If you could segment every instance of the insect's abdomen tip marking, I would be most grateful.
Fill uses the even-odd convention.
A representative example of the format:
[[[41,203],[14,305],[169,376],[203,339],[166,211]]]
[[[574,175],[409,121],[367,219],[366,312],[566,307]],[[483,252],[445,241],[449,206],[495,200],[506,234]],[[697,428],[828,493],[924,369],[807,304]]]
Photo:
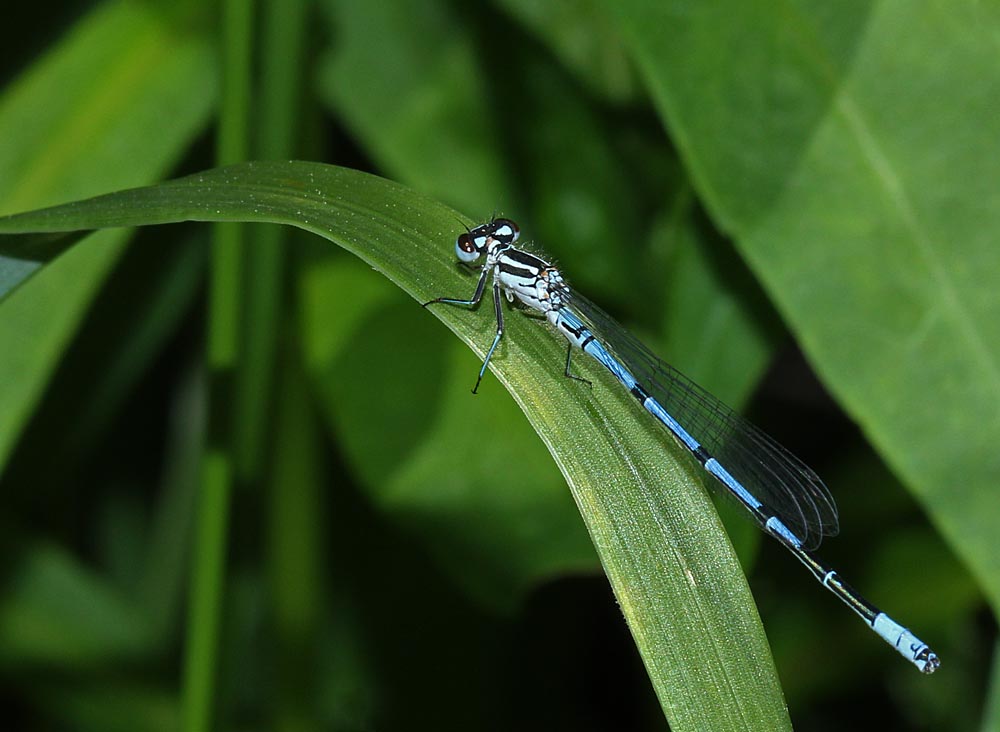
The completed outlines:
[[[931,674],[935,672],[940,665],[940,660],[938,656],[928,648],[925,648],[925,657],[922,659],[924,663],[922,670],[924,674]]]
[[[940,665],[940,661],[937,655],[908,629],[898,623],[883,612],[879,612],[872,622],[873,630],[905,657],[913,663],[925,674],[933,673]]]

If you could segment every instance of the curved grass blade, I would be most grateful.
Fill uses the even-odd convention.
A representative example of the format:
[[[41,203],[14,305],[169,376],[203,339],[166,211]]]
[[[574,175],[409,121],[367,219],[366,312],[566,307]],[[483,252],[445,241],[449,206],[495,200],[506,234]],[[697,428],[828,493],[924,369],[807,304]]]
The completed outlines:
[[[565,344],[536,319],[509,317],[508,334],[492,363],[495,375],[509,389],[552,454],[570,486],[638,646],[669,721],[675,730],[781,730],[790,726],[768,647],[743,575],[692,463],[599,368],[579,359],[576,368],[595,385],[591,390],[563,377]],[[466,293],[475,280],[454,264],[452,243],[457,225],[453,210],[385,180],[351,170],[313,163],[243,163],[151,187],[131,190],[0,220],[0,255],[14,252],[18,234],[193,221],[258,221],[289,224],[327,238],[362,258],[419,302],[443,294]],[[482,356],[494,328],[488,313],[449,308],[432,313]]]

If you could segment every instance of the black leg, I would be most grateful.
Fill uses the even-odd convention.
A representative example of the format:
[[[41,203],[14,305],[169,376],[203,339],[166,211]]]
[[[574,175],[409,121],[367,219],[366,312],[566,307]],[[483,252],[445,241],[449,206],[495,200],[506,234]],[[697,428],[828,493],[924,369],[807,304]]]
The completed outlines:
[[[493,293],[495,308],[495,312],[497,323],[497,328],[494,340],[485,358],[472,393],[477,393],[478,388],[484,376],[491,358],[503,335],[504,325],[500,288],[498,280],[494,280]]]
[[[570,370],[570,365],[573,346],[572,344],[568,344],[564,376],[568,378],[581,382],[592,388],[592,383],[586,379],[572,374]]]
[[[421,304],[425,308],[431,304],[440,303],[467,306],[471,308],[479,304],[482,298],[485,288],[485,284],[489,273],[488,269],[484,268],[479,279],[476,290],[472,298],[467,300],[454,298],[442,297],[433,299]]]

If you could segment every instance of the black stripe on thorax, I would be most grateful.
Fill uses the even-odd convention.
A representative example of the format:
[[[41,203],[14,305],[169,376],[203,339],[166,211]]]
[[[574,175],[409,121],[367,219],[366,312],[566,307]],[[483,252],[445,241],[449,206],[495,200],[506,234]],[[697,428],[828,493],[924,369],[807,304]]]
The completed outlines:
[[[545,269],[549,266],[547,262],[536,256],[525,251],[514,248],[511,248],[503,252],[503,257],[508,260],[525,266],[537,268],[539,270]]]

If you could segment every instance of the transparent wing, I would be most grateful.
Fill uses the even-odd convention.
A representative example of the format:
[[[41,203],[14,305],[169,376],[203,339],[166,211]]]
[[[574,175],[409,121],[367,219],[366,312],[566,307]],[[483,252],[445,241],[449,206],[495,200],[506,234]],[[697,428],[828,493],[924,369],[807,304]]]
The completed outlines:
[[[607,349],[626,365],[639,382],[695,440],[701,443],[736,480],[777,515],[798,537],[807,549],[817,548],[824,536],[835,536],[839,530],[838,512],[832,495],[814,471],[768,435],[671,366],[658,358],[600,308],[575,291],[568,293],[569,305]],[[712,481],[716,489],[725,492],[721,482]]]

